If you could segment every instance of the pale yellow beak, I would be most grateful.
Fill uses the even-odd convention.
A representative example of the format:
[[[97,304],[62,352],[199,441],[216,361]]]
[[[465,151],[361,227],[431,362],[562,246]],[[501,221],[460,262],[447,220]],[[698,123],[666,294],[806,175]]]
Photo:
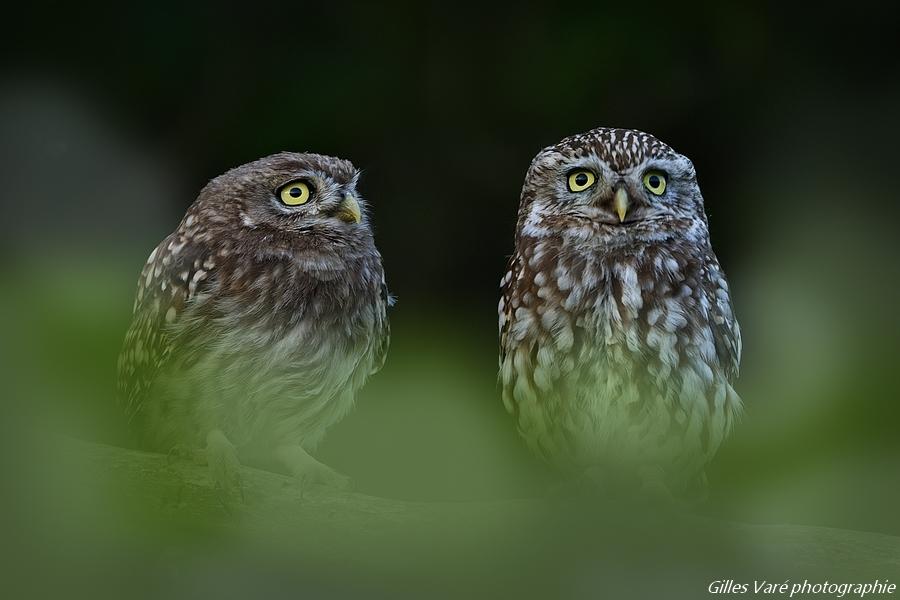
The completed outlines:
[[[630,204],[628,195],[625,189],[620,187],[621,188],[616,189],[613,202],[613,207],[619,218],[620,222],[624,222]]]
[[[339,205],[336,215],[339,219],[345,222],[359,224],[361,221],[361,210],[358,202],[353,195],[347,194]]]

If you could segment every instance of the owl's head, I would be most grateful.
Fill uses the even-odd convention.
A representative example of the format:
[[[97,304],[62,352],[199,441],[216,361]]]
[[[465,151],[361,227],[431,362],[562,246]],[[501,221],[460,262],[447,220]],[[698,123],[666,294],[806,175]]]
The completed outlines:
[[[567,138],[541,151],[532,162],[523,186],[518,225],[520,235],[538,238],[556,235],[606,245],[621,245],[636,242],[655,242],[672,235],[687,236],[702,235],[706,228],[702,198],[691,161],[651,135],[636,130],[599,128]]]
[[[235,168],[212,180],[203,190],[188,216],[196,212],[203,222],[227,224],[229,230],[253,235],[249,237],[267,242],[316,245],[316,238],[327,238],[329,242],[371,237],[365,205],[356,188],[359,172],[348,160],[317,154],[281,152]]]

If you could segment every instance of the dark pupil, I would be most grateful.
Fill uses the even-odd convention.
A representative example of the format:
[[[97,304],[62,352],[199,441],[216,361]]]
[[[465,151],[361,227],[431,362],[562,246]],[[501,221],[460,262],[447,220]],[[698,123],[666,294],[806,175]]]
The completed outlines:
[[[588,180],[588,176],[584,173],[580,173],[575,176],[575,181],[578,186],[582,186],[586,184]]]
[[[660,179],[657,175],[653,175],[649,177],[649,183],[652,188],[656,188],[660,186]]]
[[[289,190],[289,195],[294,198],[299,198],[302,194],[302,190],[298,187],[294,187]]]

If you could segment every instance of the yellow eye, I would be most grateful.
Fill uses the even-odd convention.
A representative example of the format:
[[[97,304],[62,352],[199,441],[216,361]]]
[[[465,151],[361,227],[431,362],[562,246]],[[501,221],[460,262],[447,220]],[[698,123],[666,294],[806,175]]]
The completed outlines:
[[[651,193],[658,196],[664,194],[667,184],[666,175],[659,171],[648,171],[643,178],[643,184]]]
[[[285,205],[292,206],[302,205],[308,202],[310,195],[310,187],[305,181],[295,181],[287,184],[282,187],[279,192],[280,199]]]
[[[570,173],[568,177],[568,187],[571,192],[580,192],[592,186],[596,181],[596,177],[592,172],[585,170],[577,170]]]

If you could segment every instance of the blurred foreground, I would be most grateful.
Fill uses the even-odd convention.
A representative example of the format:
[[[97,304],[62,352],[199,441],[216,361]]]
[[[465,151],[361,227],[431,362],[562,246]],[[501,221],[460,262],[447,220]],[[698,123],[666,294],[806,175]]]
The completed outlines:
[[[415,299],[401,299],[393,314],[394,343],[387,367],[364,389],[355,412],[334,429],[319,456],[355,480],[357,492],[339,496],[320,489],[302,490],[281,475],[248,470],[245,505],[226,510],[213,493],[204,467],[122,449],[128,438],[113,399],[115,359],[129,317],[133,272],[110,257],[70,261],[61,255],[32,268],[8,269],[3,289],[5,375],[10,391],[3,435],[4,560],[15,590],[96,597],[102,587],[109,595],[185,597],[280,596],[452,596],[457,594],[586,597],[602,592],[697,597],[716,579],[827,579],[851,582],[900,576],[900,483],[897,472],[896,381],[887,365],[889,334],[857,315],[852,329],[833,314],[845,308],[843,295],[812,303],[807,296],[818,293],[816,279],[750,272],[734,287],[750,291],[739,306],[751,348],[740,390],[748,405],[744,421],[710,470],[711,500],[690,512],[620,496],[553,494],[552,477],[525,452],[500,404],[496,388],[493,307],[417,310]],[[852,278],[856,263],[846,255],[832,264]]]

